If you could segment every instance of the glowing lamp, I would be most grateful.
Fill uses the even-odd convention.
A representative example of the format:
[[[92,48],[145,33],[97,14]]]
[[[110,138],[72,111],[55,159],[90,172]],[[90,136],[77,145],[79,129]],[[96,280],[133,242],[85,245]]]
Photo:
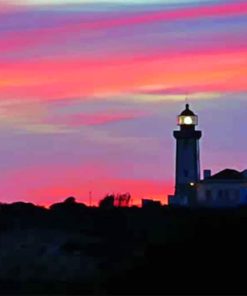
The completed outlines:
[[[178,117],[178,125],[186,126],[190,126],[194,125],[194,126],[198,124],[198,119],[197,115],[196,115],[189,109],[189,105],[187,104],[186,103],[186,108]]]

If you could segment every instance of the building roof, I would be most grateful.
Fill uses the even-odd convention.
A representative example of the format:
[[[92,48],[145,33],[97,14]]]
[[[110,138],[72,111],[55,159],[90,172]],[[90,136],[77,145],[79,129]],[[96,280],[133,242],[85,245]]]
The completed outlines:
[[[228,180],[237,180],[235,181],[242,180],[247,180],[246,172],[245,171],[241,172],[238,171],[233,169],[226,169],[224,170],[223,170],[210,177],[206,178],[206,180],[223,180],[221,181]]]
[[[181,112],[180,116],[195,116],[194,112],[189,109],[189,104],[186,104],[186,109],[185,110]]]
[[[214,175],[209,178],[214,179],[229,179],[234,180],[232,179],[236,180],[243,179],[242,173],[236,170],[230,169],[224,169],[226,170],[221,171]]]

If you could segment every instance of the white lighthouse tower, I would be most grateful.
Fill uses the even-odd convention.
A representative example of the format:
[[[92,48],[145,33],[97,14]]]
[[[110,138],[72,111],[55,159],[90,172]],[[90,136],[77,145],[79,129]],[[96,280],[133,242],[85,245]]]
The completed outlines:
[[[188,205],[193,205],[196,201],[196,193],[195,186],[198,181],[200,181],[200,165],[199,144],[199,140],[202,134],[201,131],[196,130],[195,128],[198,123],[198,117],[190,109],[188,104],[186,104],[186,108],[178,117],[178,125],[180,128],[180,130],[175,130],[173,134],[176,140],[176,173],[175,196],[169,198],[169,203],[172,203]]]

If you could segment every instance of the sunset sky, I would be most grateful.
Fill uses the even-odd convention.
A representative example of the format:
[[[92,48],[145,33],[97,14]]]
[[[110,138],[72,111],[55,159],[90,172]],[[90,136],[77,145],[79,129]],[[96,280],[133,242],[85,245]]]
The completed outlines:
[[[75,196],[79,202],[88,202],[89,191],[92,191],[93,203],[97,203],[106,193],[131,192],[136,205],[143,198],[158,199],[165,203],[167,194],[173,193],[174,180],[175,144],[172,133],[176,127],[176,117],[184,108],[186,97],[199,118],[199,127],[203,132],[201,143],[201,169],[211,169],[216,172],[227,167],[242,170],[247,169],[247,1],[231,0],[156,0],[0,0],[0,202],[25,201],[45,205],[61,201],[69,196]]]

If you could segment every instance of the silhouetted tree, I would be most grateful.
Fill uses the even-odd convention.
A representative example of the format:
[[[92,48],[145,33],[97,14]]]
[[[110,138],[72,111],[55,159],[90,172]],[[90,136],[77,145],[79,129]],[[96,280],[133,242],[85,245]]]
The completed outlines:
[[[114,195],[108,195],[102,199],[99,203],[99,207],[102,208],[106,209],[113,208],[114,206],[114,199],[115,201]]]
[[[129,193],[126,193],[122,194],[118,194],[115,196],[114,197],[114,203],[116,207],[128,207],[131,199],[131,195]]]
[[[68,204],[75,204],[76,202],[76,201],[75,197],[69,197],[65,199],[63,203]]]
[[[50,206],[51,213],[50,218],[52,222],[60,228],[69,228],[69,229],[73,228],[78,227],[83,224],[85,216],[85,213],[87,213],[87,207],[85,204],[81,203],[77,203],[74,197],[70,197],[66,199],[61,203],[57,203]]]
[[[76,209],[85,209],[87,206],[85,204],[81,203],[77,203],[75,197],[68,197],[61,203],[56,203],[50,206],[50,209],[53,210],[63,209],[67,210]]]

